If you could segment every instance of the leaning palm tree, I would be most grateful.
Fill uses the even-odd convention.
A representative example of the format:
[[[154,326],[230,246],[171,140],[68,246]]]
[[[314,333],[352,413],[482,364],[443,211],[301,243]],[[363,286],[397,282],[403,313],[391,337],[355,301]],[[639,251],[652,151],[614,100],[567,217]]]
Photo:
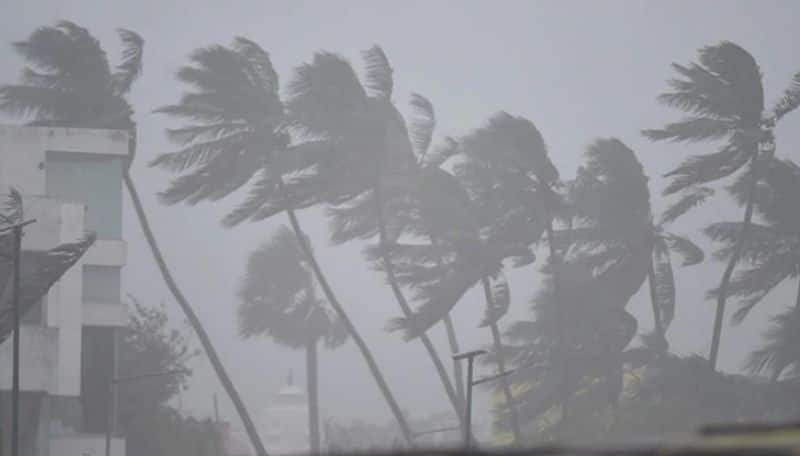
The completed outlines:
[[[800,204],[797,197],[800,192],[800,167],[790,160],[773,160],[765,166],[766,170],[764,178],[757,187],[755,194],[755,209],[763,223],[753,223],[750,229],[751,238],[747,245],[742,249],[741,256],[749,267],[735,275],[730,284],[729,291],[731,295],[739,299],[740,308],[732,315],[733,323],[739,323],[778,285],[791,278],[800,276]],[[736,247],[736,233],[741,230],[741,222],[719,222],[709,226],[705,231],[711,238],[725,244],[715,255],[722,259],[728,259]],[[734,186],[731,191],[738,197],[744,197],[741,186]],[[800,287],[796,299],[800,304]]]
[[[670,220],[669,212],[657,223],[653,222],[647,176],[634,151],[616,138],[595,140],[585,152],[586,163],[579,168],[576,179],[570,184],[570,197],[572,217],[571,229],[566,231],[573,243],[571,254],[593,268],[598,278],[610,281],[620,293],[620,302],[627,302],[648,280],[654,323],[654,333],[665,352],[667,348],[665,334],[675,314],[675,283],[670,252],[681,255],[684,267],[700,263],[704,257],[702,250],[689,239],[667,231],[665,227]]]
[[[755,190],[763,172],[761,164],[774,156],[775,144],[773,130],[776,122],[800,105],[800,72],[795,76],[792,84],[774,107],[766,108],[761,73],[753,56],[736,44],[727,41],[699,49],[699,62],[686,65],[672,64],[679,77],[669,82],[673,91],[661,94],[658,101],[688,113],[689,117],[667,125],[662,129],[645,130],[643,134],[652,140],[664,140],[692,142],[725,139],[718,152],[691,157],[667,175],[672,179],[664,193],[668,195],[681,193],[676,205],[684,212],[705,200],[712,193],[704,185],[736,174],[743,181],[746,189],[742,203],[745,207],[742,224],[716,294],[717,304],[709,356],[711,368],[716,368],[725,309],[731,277],[744,248],[749,239],[754,206]]]
[[[558,177],[554,167],[550,162],[540,133],[528,120],[500,113],[492,117],[486,125],[461,138],[435,155],[446,157],[456,154],[455,177],[435,167],[426,168],[425,181],[412,184],[418,191],[412,199],[424,232],[440,240],[436,250],[425,246],[403,246],[401,253],[405,256],[401,279],[417,290],[416,298],[420,305],[414,314],[393,321],[393,327],[405,329],[407,339],[415,337],[445,317],[469,289],[477,285],[482,287],[486,304],[486,315],[481,325],[491,330],[494,349],[493,359],[501,372],[505,372],[505,349],[497,322],[506,312],[510,303],[509,287],[503,276],[503,260],[512,259],[517,266],[528,264],[534,259],[529,247],[539,241],[552,215],[552,194],[549,186]],[[504,376],[499,383],[509,411],[507,418],[516,444],[521,444],[521,432],[514,405],[510,386]],[[436,252],[436,261],[431,261],[431,252]]]
[[[201,322],[178,286],[160,250],[129,170],[136,152],[136,127],[133,117],[133,110],[126,98],[132,85],[142,71],[143,39],[133,31],[119,30],[124,46],[122,62],[112,69],[100,44],[87,30],[71,22],[62,21],[53,26],[42,27],[33,32],[27,40],[14,43],[14,48],[30,65],[23,70],[20,84],[8,84],[0,87],[0,110],[29,119],[29,125],[41,126],[121,129],[129,132],[129,151],[128,160],[123,170],[123,179],[141,227],[163,279],[195,331],[217,375],[236,409],[259,456],[267,454],[245,406],[228,375]]]
[[[219,201],[254,180],[249,196],[222,221],[229,228],[245,221],[260,221],[285,212],[294,233],[309,265],[328,302],[335,310],[359,349],[391,410],[407,438],[412,435],[399,406],[369,348],[336,296],[321,268],[301,227],[296,211],[318,202],[329,184],[308,169],[329,161],[337,145],[327,138],[315,138],[292,145],[291,135],[294,122],[278,94],[279,81],[268,54],[256,43],[240,37],[229,47],[219,45],[197,50],[191,56],[191,63],[178,70],[177,77],[193,89],[182,96],[178,103],[161,108],[160,112],[185,121],[186,125],[168,131],[169,137],[182,146],[180,150],[159,155],[150,163],[179,175],[161,195],[161,200],[167,204],[187,203],[192,205],[204,201]],[[322,173],[321,178],[333,177]]]
[[[328,349],[336,348],[345,342],[348,332],[335,313],[317,296],[312,272],[306,263],[305,255],[291,230],[282,225],[269,240],[250,255],[239,292],[241,303],[238,310],[240,334],[244,337],[267,336],[279,344],[295,349],[305,349],[308,400],[310,447],[312,454],[320,453],[317,346],[322,342]]]
[[[757,187],[755,197],[755,210],[763,223],[753,223],[750,229],[751,238],[740,254],[749,267],[734,275],[729,287],[730,294],[739,300],[740,306],[732,316],[734,323],[739,323],[778,285],[792,278],[800,278],[800,204],[796,196],[800,193],[800,167],[790,160],[773,160],[765,165],[766,171],[762,182]],[[798,318],[796,309],[800,307],[800,287],[793,302],[795,310],[787,311],[774,318],[774,325],[766,332],[767,344],[752,354],[747,366],[754,374],[767,370],[775,380],[797,360],[797,345],[791,333],[796,330]],[[724,259],[731,255],[736,243],[736,233],[741,230],[741,222],[719,222],[708,227],[706,233],[716,240],[724,243],[724,247],[717,252],[717,256]],[[737,197],[744,197],[743,188],[739,185],[731,189]]]
[[[418,174],[418,161],[413,149],[405,121],[392,102],[393,71],[382,49],[375,46],[364,52],[366,76],[362,84],[349,63],[340,56],[325,52],[316,53],[311,63],[299,66],[289,86],[288,110],[295,127],[304,136],[325,139],[333,146],[323,159],[316,161],[314,175],[304,177],[325,190],[324,199],[329,205],[333,243],[377,238],[378,254],[392,292],[404,315],[408,316],[413,312],[396,275],[392,258],[398,238],[404,233],[404,227],[393,224],[394,218],[386,215],[405,208],[408,185]],[[433,363],[449,400],[461,419],[460,406],[457,395],[442,361],[429,337],[421,333],[420,339]]]

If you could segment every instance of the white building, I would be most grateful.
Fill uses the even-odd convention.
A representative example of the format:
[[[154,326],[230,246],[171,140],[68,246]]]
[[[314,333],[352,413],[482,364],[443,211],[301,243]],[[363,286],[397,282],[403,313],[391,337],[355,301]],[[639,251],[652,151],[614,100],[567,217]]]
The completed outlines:
[[[260,428],[260,434],[264,437],[266,450],[273,455],[285,455],[308,454],[310,450],[308,405],[306,396],[302,389],[293,383],[292,375],[290,371],[287,384],[278,391],[265,413]]]
[[[38,307],[24,315],[21,331],[21,407],[20,430],[21,456],[102,456],[104,452],[105,407],[107,402],[109,381],[113,376],[115,350],[114,329],[127,324],[127,313],[120,296],[121,268],[126,264],[126,244],[122,239],[122,171],[128,151],[128,135],[122,131],[32,127],[0,126],[0,194],[14,186],[23,196],[26,218],[35,218],[38,222],[26,227],[23,248],[44,249],[78,239],[87,229],[96,232],[97,240],[85,256],[52,287]],[[4,454],[8,454],[10,420],[11,340],[0,345],[0,425],[4,431]],[[111,452],[115,456],[124,456],[124,439],[114,438]]]

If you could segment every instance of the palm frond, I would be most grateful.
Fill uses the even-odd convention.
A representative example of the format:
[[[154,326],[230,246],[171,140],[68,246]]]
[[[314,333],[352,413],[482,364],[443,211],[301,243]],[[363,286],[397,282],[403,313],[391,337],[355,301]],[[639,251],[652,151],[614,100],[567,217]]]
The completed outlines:
[[[678,167],[664,176],[672,179],[669,184],[664,190],[664,195],[670,195],[687,188],[700,185],[726,177],[741,169],[757,151],[757,146],[755,142],[732,143],[725,146],[715,153],[689,157]]]
[[[359,132],[358,126],[367,111],[367,95],[350,63],[338,55],[325,52],[317,52],[310,63],[305,63],[296,68],[287,88],[288,99],[287,106],[291,118],[299,130],[309,135],[333,138],[347,137]]]
[[[174,173],[180,173],[194,167],[206,165],[211,160],[221,155],[227,155],[233,157],[242,152],[245,148],[245,143],[249,136],[249,132],[240,130],[224,136],[215,139],[199,142],[194,142],[186,147],[178,151],[160,154],[147,164],[151,167],[159,167]]]
[[[128,93],[134,80],[139,77],[142,71],[143,63],[143,55],[144,41],[142,37],[133,31],[119,28],[118,33],[123,44],[122,62],[117,66],[117,70],[113,77],[114,77],[116,93],[121,95]]]
[[[800,308],[795,307],[787,310],[772,319],[772,326],[766,331],[764,338],[766,342],[763,347],[751,353],[745,366],[753,374],[769,371],[772,379],[777,380],[785,370],[793,365],[796,371],[800,365],[800,352],[798,348],[800,344]]]
[[[667,234],[665,239],[671,250],[679,254],[683,259],[682,266],[691,266],[701,263],[704,259],[704,253],[700,247],[692,241],[687,238],[679,236],[675,234]]]
[[[424,163],[428,150],[430,146],[436,122],[435,113],[432,103],[426,98],[416,93],[412,93],[410,103],[414,116],[411,120],[409,128],[409,135],[420,163]]]
[[[694,186],[683,190],[679,199],[664,211],[660,218],[659,225],[665,225],[673,222],[692,209],[701,205],[716,192],[711,188],[700,186]]]
[[[387,100],[391,98],[393,87],[393,69],[389,63],[388,59],[381,47],[376,45],[361,53],[365,62],[365,87],[370,90],[372,95]]]
[[[782,117],[796,109],[800,104],[800,71],[794,75],[794,76],[789,86],[785,91],[782,97],[773,109],[776,120],[780,120]]]
[[[654,141],[663,140],[669,140],[675,142],[693,142],[724,138],[732,132],[736,127],[735,122],[728,120],[719,119],[704,117],[692,117],[681,121],[668,124],[662,129],[653,129],[643,130],[642,134],[647,138]]]
[[[797,257],[793,252],[772,255],[754,266],[736,274],[729,284],[729,295],[740,297],[739,308],[731,315],[731,321],[735,324],[741,323],[751,310],[779,284],[796,273],[797,264]],[[719,291],[715,289],[709,292],[709,297],[716,297]]]
[[[268,53],[263,48],[253,41],[242,37],[237,37],[234,41],[233,48],[239,53],[247,59],[253,69],[253,73],[257,76],[262,90],[267,93],[272,93],[277,96],[279,89],[279,78],[277,73],[274,68]]]

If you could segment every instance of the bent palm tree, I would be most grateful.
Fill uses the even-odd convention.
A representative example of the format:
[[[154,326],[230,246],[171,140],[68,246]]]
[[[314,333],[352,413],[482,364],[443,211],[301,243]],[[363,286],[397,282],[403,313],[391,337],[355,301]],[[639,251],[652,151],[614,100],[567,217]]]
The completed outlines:
[[[129,157],[123,172],[123,179],[141,227],[162,277],[198,336],[205,352],[238,413],[259,456],[267,455],[243,402],[228,375],[202,324],[175,281],[163,257],[149,223],[129,169],[136,153],[136,127],[132,117],[133,111],[126,98],[133,82],[141,72],[142,64],[143,39],[133,32],[120,29],[120,36],[125,46],[122,62],[112,71],[105,53],[98,42],[87,30],[67,21],[61,21],[54,26],[38,28],[26,41],[14,43],[15,50],[31,65],[24,69],[21,84],[0,86],[0,110],[31,119],[30,125],[121,129],[129,132]]]
[[[647,176],[634,152],[619,140],[613,138],[597,140],[585,152],[586,164],[580,167],[575,181],[571,183],[570,198],[574,219],[569,233],[573,243],[573,255],[593,268],[598,278],[610,281],[620,293],[620,302],[627,302],[648,279],[654,322],[654,331],[663,351],[667,350],[665,333],[675,314],[675,285],[670,250],[682,256],[684,266],[699,264],[704,258],[702,250],[690,240],[665,230],[664,226],[669,220],[667,213],[657,225],[653,222]]]
[[[315,163],[315,174],[306,178],[325,189],[324,198],[330,205],[332,239],[336,244],[358,239],[367,240],[377,236],[379,256],[394,296],[404,315],[411,315],[412,311],[396,276],[392,255],[397,240],[405,228],[395,225],[387,214],[404,207],[408,181],[414,179],[418,165],[404,120],[391,101],[393,83],[392,70],[382,50],[376,46],[364,52],[366,64],[366,77],[363,85],[350,64],[337,55],[323,52],[315,54],[312,62],[298,67],[289,86],[288,111],[301,134],[326,140],[333,145],[330,154]],[[423,333],[420,337],[454,409],[461,419],[458,397],[442,361],[428,336]]]
[[[305,263],[305,256],[294,235],[288,228],[281,226],[268,242],[257,249],[250,255],[239,292],[241,303],[238,310],[240,334],[246,338],[261,335],[269,336],[278,343],[294,349],[303,348],[306,353],[306,371],[308,398],[310,449],[312,454],[320,453],[317,347],[321,341],[328,348],[335,348],[346,342],[347,330],[332,310],[326,308],[325,302],[317,298],[312,273]]]
[[[712,368],[716,368],[726,301],[730,292],[729,287],[734,269],[751,234],[755,190],[762,174],[760,164],[774,155],[775,145],[773,130],[776,122],[800,105],[800,72],[795,76],[792,84],[778,103],[772,108],[765,108],[761,73],[755,60],[746,50],[729,41],[699,49],[699,62],[686,65],[672,64],[682,78],[670,81],[673,91],[659,95],[659,102],[685,111],[689,117],[660,129],[642,131],[648,139],[694,142],[724,139],[725,143],[717,152],[689,158],[667,175],[673,179],[664,192],[668,195],[681,193],[675,216],[697,205],[712,194],[704,185],[741,172],[739,179],[746,183],[744,197],[739,202],[745,206],[742,225],[716,293],[717,303],[709,359]]]
[[[318,202],[326,189],[324,180],[309,179],[309,169],[331,158],[335,144],[325,138],[292,144],[290,135],[293,122],[278,94],[278,78],[267,53],[257,43],[238,37],[231,47],[215,46],[197,50],[191,56],[192,64],[179,69],[177,77],[196,90],[185,94],[179,103],[161,108],[160,112],[189,121],[188,125],[167,131],[170,137],[183,146],[181,150],[159,155],[150,165],[161,167],[179,175],[160,196],[167,205],[182,202],[189,204],[223,199],[255,178],[249,197],[223,220],[225,226],[234,226],[246,220],[259,221],[285,211],[307,261],[329,304],[334,308],[362,354],[383,396],[407,438],[411,435],[405,419],[370,350],[333,292],[302,230],[295,211]]]
[[[765,165],[766,172],[755,193],[755,209],[764,223],[752,223],[750,240],[740,254],[749,267],[735,275],[730,284],[730,295],[739,299],[740,308],[731,316],[735,324],[740,322],[778,285],[791,278],[800,278],[800,204],[796,196],[800,193],[800,167],[790,160],[773,160]],[[791,335],[792,329],[796,331],[800,304],[800,288],[798,288],[793,309],[774,318],[773,327],[766,333],[767,345],[752,354],[747,366],[754,374],[768,369],[772,377],[777,380],[783,371],[798,359],[796,342]],[[736,233],[741,230],[741,222],[721,222],[709,226],[705,231],[710,237],[725,244],[716,254],[723,259],[730,257],[735,246]],[[744,197],[742,185],[734,186],[731,191],[739,198]]]

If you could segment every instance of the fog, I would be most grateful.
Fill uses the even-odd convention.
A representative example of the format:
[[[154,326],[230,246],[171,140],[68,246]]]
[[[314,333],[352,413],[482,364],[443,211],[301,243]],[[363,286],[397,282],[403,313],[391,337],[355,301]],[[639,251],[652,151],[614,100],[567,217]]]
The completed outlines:
[[[13,0],[4,3],[0,26],[0,82],[16,81],[23,63],[8,44],[25,38],[36,28],[65,18],[87,28],[102,44],[114,62],[119,54],[118,27],[134,30],[145,39],[144,70],[129,95],[138,129],[137,160],[131,169],[162,251],[188,301],[192,304],[254,418],[262,416],[291,369],[297,384],[305,385],[304,351],[283,348],[265,337],[240,338],[237,324],[238,290],[250,253],[288,220],[282,213],[266,221],[225,228],[219,221],[247,195],[243,189],[217,202],[164,206],[156,197],[175,176],[146,164],[158,155],[178,149],[164,133],[182,123],[153,110],[177,101],[186,88],[174,75],[196,48],[217,44],[228,45],[235,36],[248,37],[267,51],[285,88],[298,64],[311,61],[314,51],[325,50],[344,55],[363,76],[361,52],[376,44],[382,48],[394,68],[393,102],[405,117],[413,114],[406,101],[415,92],[430,99],[436,111],[435,146],[447,136],[460,137],[481,126],[498,110],[531,120],[542,134],[562,180],[573,179],[588,146],[597,138],[616,137],[635,152],[649,180],[652,209],[657,215],[668,206],[661,193],[667,181],[662,176],[691,154],[708,153],[715,144],[654,142],[642,136],[642,129],[659,128],[681,116],[677,110],[659,104],[656,99],[675,75],[669,64],[696,61],[697,49],[729,39],[753,54],[763,74],[767,107],[778,99],[800,67],[796,46],[800,39],[800,4],[794,1],[662,2],[622,1],[430,1],[392,2],[232,1],[120,2]],[[374,270],[362,255],[364,241],[332,246],[327,219],[320,208],[298,211],[299,219],[336,294],[371,348],[402,409],[415,418],[452,410],[423,346],[384,329],[388,320],[402,315],[383,272]],[[668,335],[672,354],[708,356],[716,303],[704,294],[718,283],[725,264],[710,257],[715,247],[700,230],[715,221],[740,220],[742,211],[722,190],[711,202],[681,218],[669,230],[690,237],[706,251],[706,262],[688,269],[675,266],[676,310]],[[322,419],[390,423],[393,418],[353,341],[340,348],[319,352],[319,394]],[[128,263],[123,270],[122,290],[146,304],[166,304],[172,324],[190,331],[156,267],[129,201],[125,196],[123,235],[128,244]],[[729,303],[718,362],[720,371],[739,373],[750,351],[759,345],[770,318],[794,301],[796,282],[787,279],[742,324],[732,325],[728,317],[736,306]],[[221,416],[239,426],[235,412],[205,356],[193,358],[188,388],[171,403],[187,414],[202,417],[213,416],[213,394],[219,395]],[[510,310],[499,322],[501,329],[530,316],[530,300],[543,282],[539,270],[548,256],[543,244],[533,265],[505,269],[511,292]],[[485,348],[492,343],[490,331],[478,327],[484,313],[483,291],[478,285],[465,294],[452,314],[462,350]],[[777,157],[799,160],[800,132],[796,113],[775,127]],[[638,320],[638,335],[653,327],[648,287],[643,285],[625,308]],[[477,388],[473,416],[479,435],[488,435],[492,423],[487,389]],[[429,333],[449,371],[451,364],[444,328],[437,324]],[[495,373],[492,366],[479,366],[480,376]],[[19,123],[15,118],[3,117],[2,124]]]

